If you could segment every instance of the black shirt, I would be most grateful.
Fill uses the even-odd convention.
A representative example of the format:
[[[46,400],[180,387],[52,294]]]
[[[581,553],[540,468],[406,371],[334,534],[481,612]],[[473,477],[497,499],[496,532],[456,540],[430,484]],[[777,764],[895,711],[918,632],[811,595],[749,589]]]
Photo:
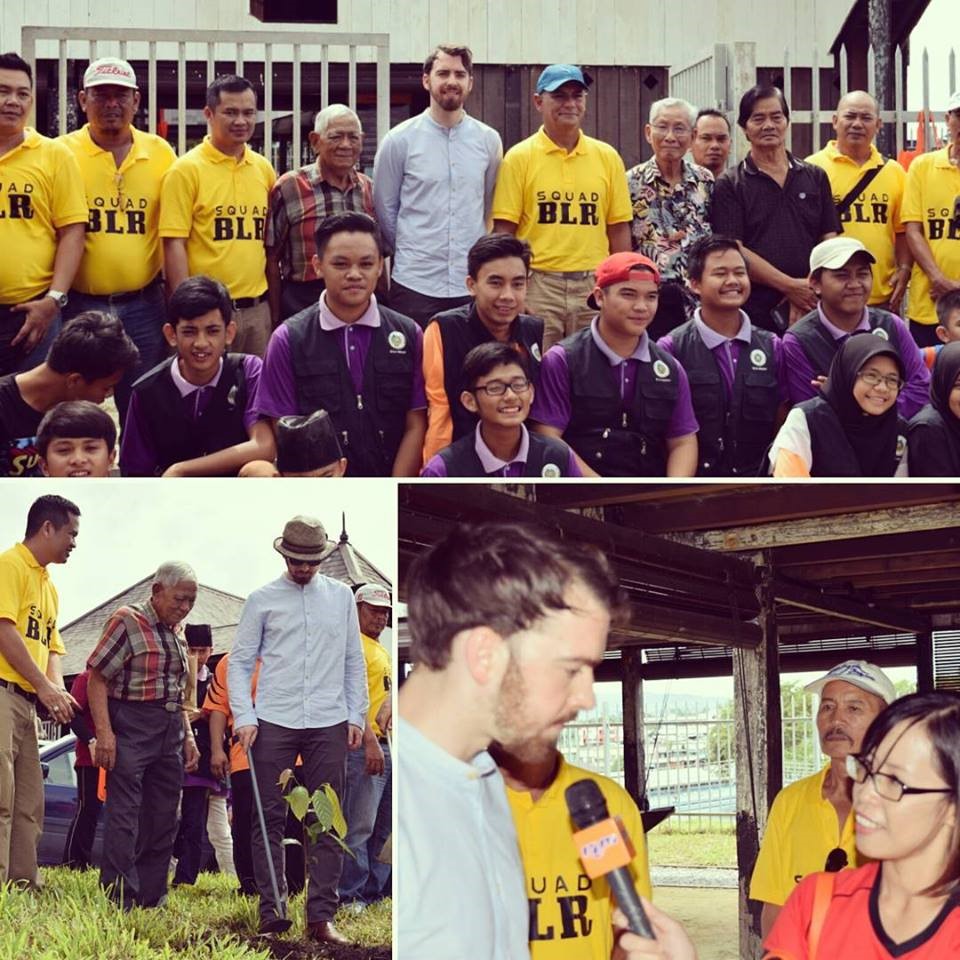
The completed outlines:
[[[14,373],[0,377],[0,476],[40,476],[36,439],[37,430],[44,414],[35,410],[24,401],[16,384]]]
[[[750,155],[735,167],[727,170],[716,180],[711,203],[711,225],[714,233],[732,236],[787,275],[795,278],[806,277],[809,272],[809,254],[824,234],[841,230],[828,179],[823,169],[796,159],[788,152],[789,169],[783,188],[767,174],[759,170]],[[753,281],[751,295],[744,307],[752,322],[763,328],[782,333],[770,316],[770,312],[783,298],[781,292]]]

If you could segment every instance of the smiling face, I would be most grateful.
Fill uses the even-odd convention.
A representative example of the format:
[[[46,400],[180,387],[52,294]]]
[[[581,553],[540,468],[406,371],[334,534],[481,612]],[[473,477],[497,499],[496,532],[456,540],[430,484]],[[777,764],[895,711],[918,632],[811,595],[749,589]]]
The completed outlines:
[[[579,131],[586,111],[587,99],[587,90],[577,81],[568,81],[553,91],[534,95],[534,103],[543,120],[544,128],[548,136],[566,136]]]
[[[30,80],[26,73],[20,70],[0,69],[0,138],[12,137],[24,130],[33,103],[33,92]]]
[[[580,583],[573,583],[565,591],[565,600],[571,609],[547,614],[528,630],[509,638],[510,654],[499,689],[494,718],[494,739],[520,759],[540,760],[552,754],[563,726],[584,709],[590,709],[595,703],[593,689],[594,669],[602,660],[610,624],[609,613],[589,590]]]
[[[883,699],[843,680],[835,680],[825,685],[821,693],[816,722],[822,752],[832,759],[841,759],[859,750],[868,726],[885,706]]]
[[[463,63],[460,56],[452,56],[441,51],[434,60],[430,73],[422,76],[422,86],[429,92],[431,99],[441,110],[452,113],[460,110],[473,85],[473,80]]]
[[[78,97],[81,108],[85,114],[95,138],[100,135],[114,135],[127,129],[131,124],[140,102],[139,91],[126,87],[113,84],[101,84],[80,92]]]
[[[152,602],[160,622],[172,628],[186,618],[196,601],[198,586],[195,581],[184,580],[172,585],[157,583],[152,584]]]
[[[54,526],[52,521],[46,521],[41,528],[41,532],[43,539],[43,551],[46,557],[45,563],[66,563],[70,555],[76,547],[76,540],[79,529],[79,516],[69,513],[67,522],[58,528]]]
[[[255,130],[257,119],[257,105],[255,93],[251,90],[244,90],[240,92],[219,91],[219,100],[215,108],[205,107],[203,112],[209,126],[211,141],[216,148],[225,153],[232,153],[250,140]]]
[[[740,309],[750,295],[751,286],[743,255],[736,248],[709,253],[705,259],[702,275],[699,280],[690,279],[689,286],[700,298],[702,310],[708,313],[712,310],[725,310]]]
[[[957,810],[950,793],[908,794],[896,802],[879,795],[872,779],[868,777],[862,784],[854,784],[853,797],[857,848],[869,858],[903,863],[916,862],[927,874],[933,866],[936,875],[945,863],[955,830]],[[938,764],[935,749],[924,724],[904,720],[892,728],[878,746],[873,756],[865,758],[872,771],[897,779],[907,787],[936,789],[948,787]]]
[[[327,305],[337,317],[343,320],[354,319],[364,311],[376,286],[383,264],[375,239],[371,234],[360,232],[342,232],[333,234],[329,239],[321,256],[314,256],[313,264],[318,276],[325,281]]]
[[[674,163],[679,162],[692,144],[692,130],[688,111],[679,105],[660,109],[653,121],[645,125],[645,136],[648,143],[652,146],[655,157],[661,163]]]
[[[859,371],[853,387],[853,396],[863,412],[875,416],[885,413],[896,403],[900,387],[893,384],[893,378],[899,381],[900,375],[899,368],[891,356],[882,354],[871,358]],[[873,379],[879,380],[876,384],[869,383]],[[890,379],[889,383],[882,378]]]
[[[510,325],[525,308],[528,276],[523,260],[519,257],[503,257],[488,261],[479,268],[477,278],[467,277],[466,286],[474,301],[480,320],[496,340],[507,341]]]
[[[631,279],[607,287],[594,289],[594,298],[601,309],[599,324],[602,335],[607,334],[618,338],[629,337],[639,337],[644,333],[656,314],[659,301],[659,286],[654,280]]]
[[[100,437],[55,437],[48,444],[46,456],[41,458],[40,465],[45,476],[57,478],[108,477],[117,452],[108,448],[106,440]]]
[[[836,269],[823,268],[816,279],[811,281],[812,287],[820,298],[822,307],[829,319],[833,316],[849,320],[860,318],[867,303],[872,287],[873,276],[871,262],[866,254],[856,253],[844,265]]]
[[[215,308],[197,317],[179,319],[175,327],[168,323],[164,325],[163,332],[170,347],[177,350],[179,369],[188,382],[195,385],[203,385],[209,382],[217,372],[222,357],[235,336],[236,326],[232,320],[226,324],[219,309]]]
[[[463,391],[461,401],[466,409],[477,414],[484,423],[502,427],[517,427],[527,419],[534,394],[534,389],[520,363],[498,364],[488,373],[476,378],[473,390]],[[509,385],[503,394],[493,397],[483,388],[496,383]],[[526,382],[526,389],[520,389],[520,381]],[[518,388],[514,390],[511,384],[515,384]]]

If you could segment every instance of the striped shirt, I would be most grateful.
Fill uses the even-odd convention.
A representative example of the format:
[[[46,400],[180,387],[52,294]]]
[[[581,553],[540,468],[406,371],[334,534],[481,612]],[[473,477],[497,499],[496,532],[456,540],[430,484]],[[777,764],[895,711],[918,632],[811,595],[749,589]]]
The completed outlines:
[[[187,651],[183,640],[169,627],[159,622],[153,604],[149,601],[120,607],[109,619],[100,640],[88,659],[86,668],[99,670],[107,682],[108,697],[139,702],[151,701],[182,702],[187,674]]]
[[[374,216],[373,183],[369,177],[356,171],[351,172],[351,183],[344,192],[322,178],[318,162],[282,174],[270,191],[265,242],[267,249],[280,250],[280,262],[283,279],[287,281],[305,282],[319,279],[312,265],[312,258],[316,252],[315,235],[318,222],[334,214],[355,211]]]

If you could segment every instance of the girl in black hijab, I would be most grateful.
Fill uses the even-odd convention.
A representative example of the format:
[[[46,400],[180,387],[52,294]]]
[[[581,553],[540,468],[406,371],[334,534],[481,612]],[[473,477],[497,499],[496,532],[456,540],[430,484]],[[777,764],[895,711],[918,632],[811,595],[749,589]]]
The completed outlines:
[[[960,477],[960,341],[945,344],[939,352],[934,365],[930,392],[931,402],[922,408],[911,420],[908,426],[909,466],[911,476],[938,477]]]
[[[906,475],[905,447],[905,423],[899,419],[896,401],[904,380],[903,364],[895,347],[885,339],[873,333],[862,332],[851,335],[842,345],[834,358],[820,396],[802,402],[791,410],[770,451],[771,472],[776,477],[804,476],[863,477]]]

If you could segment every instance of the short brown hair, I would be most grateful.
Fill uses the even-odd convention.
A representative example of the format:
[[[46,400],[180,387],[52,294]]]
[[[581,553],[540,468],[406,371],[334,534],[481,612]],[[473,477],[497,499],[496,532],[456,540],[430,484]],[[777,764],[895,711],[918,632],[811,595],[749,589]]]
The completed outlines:
[[[618,578],[604,555],[590,544],[563,540],[554,532],[539,525],[497,522],[458,525],[428,551],[416,558],[411,568],[408,583],[408,621],[413,661],[441,670],[449,661],[452,639],[461,631],[485,625],[505,637],[527,629],[547,614],[570,609],[564,594],[573,583],[583,584],[613,615],[618,612],[622,602]]]
[[[441,43],[436,46],[425,59],[423,67],[423,74],[427,75],[431,73],[433,65],[440,54],[446,54],[452,57],[459,57],[468,74],[472,77],[473,71],[472,67],[473,61],[471,49],[464,45],[456,45],[449,43]]]

